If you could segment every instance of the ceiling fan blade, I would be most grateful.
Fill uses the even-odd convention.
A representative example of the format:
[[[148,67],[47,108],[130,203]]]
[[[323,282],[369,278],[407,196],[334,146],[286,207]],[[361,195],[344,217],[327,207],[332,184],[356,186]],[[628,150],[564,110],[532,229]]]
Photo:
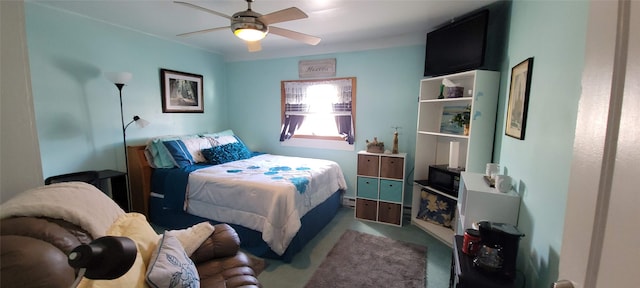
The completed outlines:
[[[224,27],[211,28],[207,29],[190,32],[179,34],[177,36],[185,37],[186,36],[191,36],[197,34],[201,34],[215,31],[225,29],[230,29],[229,25]]]
[[[294,31],[282,28],[270,26],[269,29],[269,33],[292,39],[298,41],[303,42],[310,45],[316,45],[321,42],[321,38],[309,35]]]
[[[261,45],[260,41],[245,41],[247,45],[248,51],[251,52],[256,52],[261,50]]]
[[[179,1],[174,1],[174,3],[180,4],[189,7],[193,8],[209,13],[222,17],[229,19],[231,19],[231,16],[212,10],[199,6],[190,3]]]
[[[289,8],[277,11],[258,17],[260,21],[267,25],[283,22],[301,19],[308,18],[307,14],[295,7],[291,7]]]

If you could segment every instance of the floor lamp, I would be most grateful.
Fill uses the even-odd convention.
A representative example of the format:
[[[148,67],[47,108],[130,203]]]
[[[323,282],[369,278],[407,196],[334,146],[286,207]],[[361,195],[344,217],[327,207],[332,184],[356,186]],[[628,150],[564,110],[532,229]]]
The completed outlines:
[[[125,156],[126,179],[128,208],[127,212],[131,211],[131,196],[130,189],[131,191],[129,175],[128,158],[128,154],[126,140],[126,130],[131,124],[135,122],[139,127],[144,127],[150,123],[143,119],[138,116],[134,116],[132,121],[125,125],[123,112],[122,89],[128,81],[130,81],[132,77],[132,74],[128,72],[111,72],[105,74],[108,79],[115,84],[119,91],[120,108],[122,129],[123,144]]]

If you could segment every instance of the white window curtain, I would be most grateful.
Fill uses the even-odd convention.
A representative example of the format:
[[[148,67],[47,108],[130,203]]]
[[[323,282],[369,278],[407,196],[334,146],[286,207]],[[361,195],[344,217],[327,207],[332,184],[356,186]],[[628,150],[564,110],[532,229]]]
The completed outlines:
[[[285,90],[286,104],[307,104],[310,102],[308,88],[314,86],[329,85],[335,88],[338,92],[332,104],[351,103],[352,99],[352,82],[348,79],[340,79],[338,80],[317,81],[309,82],[285,82],[284,88]]]

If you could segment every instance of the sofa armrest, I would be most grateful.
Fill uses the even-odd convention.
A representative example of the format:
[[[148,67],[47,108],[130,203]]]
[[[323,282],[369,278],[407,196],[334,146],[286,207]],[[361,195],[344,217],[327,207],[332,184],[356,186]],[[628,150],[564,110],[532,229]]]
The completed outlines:
[[[226,224],[218,224],[214,225],[215,229],[211,236],[203,242],[203,243],[190,257],[195,264],[197,264],[216,258],[222,258],[236,255],[239,250],[240,240],[235,230],[230,226]]]
[[[76,276],[76,271],[68,263],[67,254],[77,246],[90,242],[92,238],[88,233],[79,227],[59,219],[28,217],[3,218],[0,222],[0,278],[0,287],[70,287]]]

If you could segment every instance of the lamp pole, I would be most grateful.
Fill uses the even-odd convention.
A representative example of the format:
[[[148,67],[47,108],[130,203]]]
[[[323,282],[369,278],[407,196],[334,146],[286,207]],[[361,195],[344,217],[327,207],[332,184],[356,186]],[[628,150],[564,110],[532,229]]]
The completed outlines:
[[[108,72],[104,74],[111,82],[115,84],[118,89],[119,93],[120,106],[121,118],[122,130],[123,144],[125,160],[125,167],[126,171],[125,173],[127,202],[127,212],[131,211],[132,203],[129,169],[128,164],[128,156],[125,131],[126,127],[124,123],[123,103],[122,96],[122,90],[126,83],[131,80],[132,76],[131,72]]]
[[[119,91],[120,108],[121,116],[122,131],[123,143],[125,159],[125,163],[126,175],[125,174],[127,193],[127,200],[128,204],[127,208],[128,210],[127,212],[131,211],[131,201],[130,186],[129,175],[128,158],[128,154],[126,142],[126,129],[124,121],[123,111],[122,90],[125,84],[123,83],[115,83],[115,84]]]

